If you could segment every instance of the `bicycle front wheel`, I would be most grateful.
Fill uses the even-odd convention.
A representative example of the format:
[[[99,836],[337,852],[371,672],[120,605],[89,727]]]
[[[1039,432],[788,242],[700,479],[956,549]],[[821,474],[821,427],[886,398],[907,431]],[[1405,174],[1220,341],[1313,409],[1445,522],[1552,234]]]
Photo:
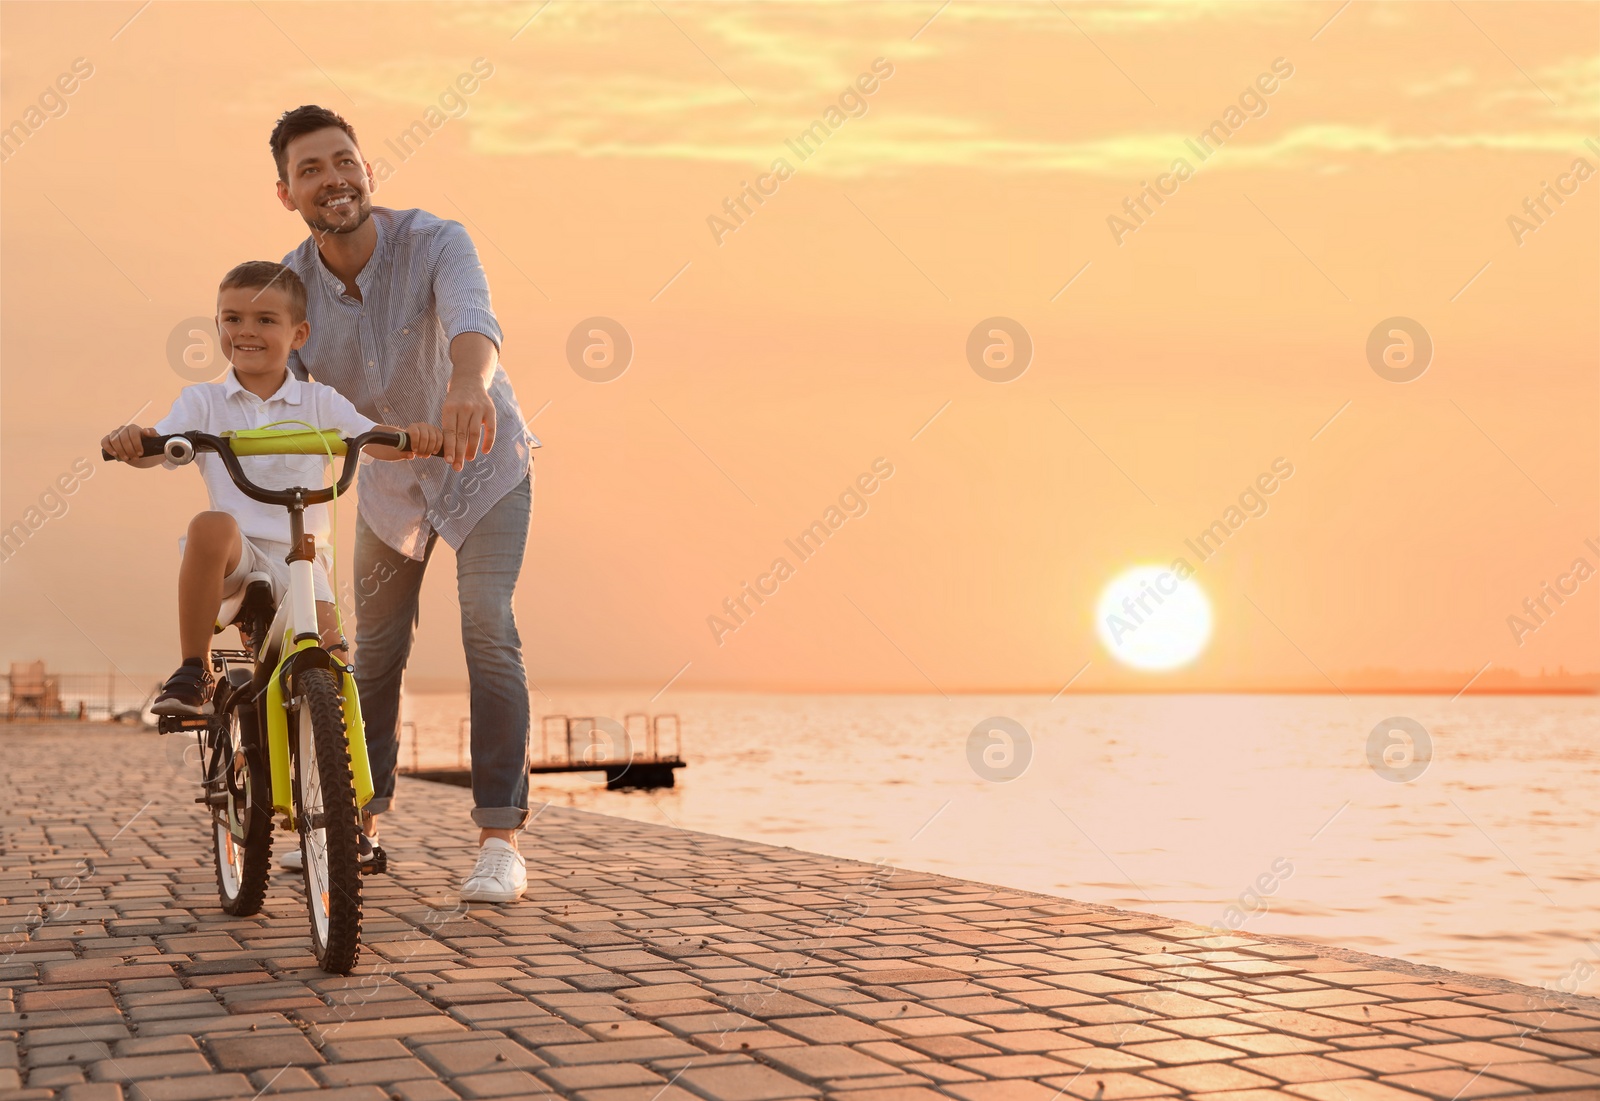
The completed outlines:
[[[305,670],[296,679],[295,791],[304,876],[314,952],[320,968],[331,973],[349,974],[359,957],[362,907],[359,849],[360,822],[356,806],[341,695],[332,672],[322,669]]]

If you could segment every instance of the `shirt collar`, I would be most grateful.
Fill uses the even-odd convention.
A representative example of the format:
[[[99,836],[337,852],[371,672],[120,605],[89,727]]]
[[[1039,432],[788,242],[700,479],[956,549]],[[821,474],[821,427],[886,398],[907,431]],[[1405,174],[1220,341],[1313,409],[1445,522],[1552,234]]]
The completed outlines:
[[[364,293],[386,254],[388,243],[388,233],[385,228],[385,220],[380,214],[389,214],[388,209],[374,206],[370,219],[376,229],[376,244],[372,255],[356,278],[357,285]],[[316,266],[324,285],[337,296],[343,295],[345,290],[343,281],[330,270],[322,259],[314,236],[307,239],[312,261]]]
[[[264,400],[268,402],[277,401],[292,405],[300,405],[302,395],[302,382],[289,373],[284,382],[276,392]],[[234,368],[230,366],[222,384],[225,398],[231,398],[236,395],[243,394],[259,401],[254,394],[244,388],[238,379]]]

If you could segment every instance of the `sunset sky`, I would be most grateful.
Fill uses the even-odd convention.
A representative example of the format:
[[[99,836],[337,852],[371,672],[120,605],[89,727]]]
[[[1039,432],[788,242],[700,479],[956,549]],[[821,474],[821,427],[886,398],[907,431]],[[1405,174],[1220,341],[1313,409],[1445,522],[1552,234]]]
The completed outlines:
[[[13,126],[0,179],[0,527],[15,525],[84,457],[92,471],[0,566],[0,662],[43,657],[58,669],[163,674],[176,662],[176,539],[206,498],[196,472],[140,471],[99,462],[100,435],[131,418],[153,424],[187,380],[169,362],[169,337],[213,312],[216,282],[240,260],[278,259],[306,234],[277,201],[267,135],[282,110],[317,102],[347,117],[381,180],[373,201],[461,220],[477,242],[505,334],[503,361],[539,437],[532,535],[516,606],[533,681],[722,687],[943,692],[1100,688],[1361,685],[1359,672],[1600,671],[1600,573],[1519,639],[1507,620],[1582,559],[1600,570],[1600,25],[1594,4],[1015,4],[198,4],[129,2],[0,5],[0,125]],[[1095,601],[1117,573],[1182,557],[1194,565],[1215,617],[1210,647],[1181,673],[1121,667],[1096,637]],[[452,557],[442,545],[426,591],[413,673],[450,678],[463,672]],[[634,360],[614,382],[587,381],[567,361],[568,334],[591,317],[612,318],[632,338]],[[982,378],[968,361],[969,334],[995,316],[1017,322],[1034,348],[1028,370],[1009,383]],[[1420,378],[1389,382],[1368,361],[1369,334],[1396,316],[1418,322],[1435,350]],[[1293,469],[1207,561],[1185,547],[1278,464]],[[883,460],[872,491],[809,561],[786,546]],[[793,569],[735,631],[711,621],[782,557]],[[737,226],[725,205],[748,186],[767,190]],[[493,72],[467,96],[452,91],[480,57]],[[343,562],[355,516],[341,510]]]

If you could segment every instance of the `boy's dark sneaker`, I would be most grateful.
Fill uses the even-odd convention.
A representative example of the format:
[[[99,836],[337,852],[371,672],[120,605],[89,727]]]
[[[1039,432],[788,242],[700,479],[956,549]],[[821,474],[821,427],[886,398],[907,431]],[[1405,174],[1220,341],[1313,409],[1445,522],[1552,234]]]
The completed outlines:
[[[210,716],[214,710],[212,701],[215,688],[215,681],[210,671],[199,661],[186,660],[162,687],[152,707],[153,714],[170,716]]]
[[[362,875],[387,872],[387,854],[377,843],[375,837],[364,832],[359,837],[358,866]]]
[[[373,874],[387,871],[387,857],[385,851],[378,845],[376,836],[362,831],[359,836],[358,845],[358,868],[362,874]],[[297,843],[296,845],[282,852],[279,857],[279,867],[291,870],[301,870],[303,866],[303,852]]]

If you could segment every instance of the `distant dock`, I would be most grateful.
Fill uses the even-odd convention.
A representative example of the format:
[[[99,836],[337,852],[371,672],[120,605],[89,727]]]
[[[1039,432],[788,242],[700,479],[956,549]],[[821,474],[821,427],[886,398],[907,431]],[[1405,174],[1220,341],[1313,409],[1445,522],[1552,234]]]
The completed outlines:
[[[33,1101],[303,1097],[311,1101],[448,1101],[453,1098],[562,1097],[585,1101],[1051,1101],[1168,1097],[1229,1101],[1443,1101],[1512,1097],[1583,1101],[1600,1099],[1600,1001],[1330,948],[1259,936],[1228,936],[1168,918],[545,805],[523,839],[531,887],[521,904],[463,905],[454,893],[477,841],[467,791],[403,778],[383,829],[391,873],[366,881],[366,945],[354,976],[334,979],[312,967],[298,873],[274,873],[263,915],[232,920],[218,910],[203,819],[180,743],[140,729],[31,724],[5,729],[0,746],[0,974],[0,1098]]]
[[[631,712],[622,723],[604,717],[551,715],[541,718],[536,755],[530,757],[529,774],[587,773],[604,772],[607,790],[674,788],[676,770],[688,767],[681,755],[681,722],[676,714],[649,715]],[[469,719],[460,719],[457,732],[457,763],[451,767],[421,767],[419,741],[414,723],[406,722],[402,733],[412,748],[411,765],[399,768],[399,774],[429,781],[470,788],[471,773],[467,755]]]

